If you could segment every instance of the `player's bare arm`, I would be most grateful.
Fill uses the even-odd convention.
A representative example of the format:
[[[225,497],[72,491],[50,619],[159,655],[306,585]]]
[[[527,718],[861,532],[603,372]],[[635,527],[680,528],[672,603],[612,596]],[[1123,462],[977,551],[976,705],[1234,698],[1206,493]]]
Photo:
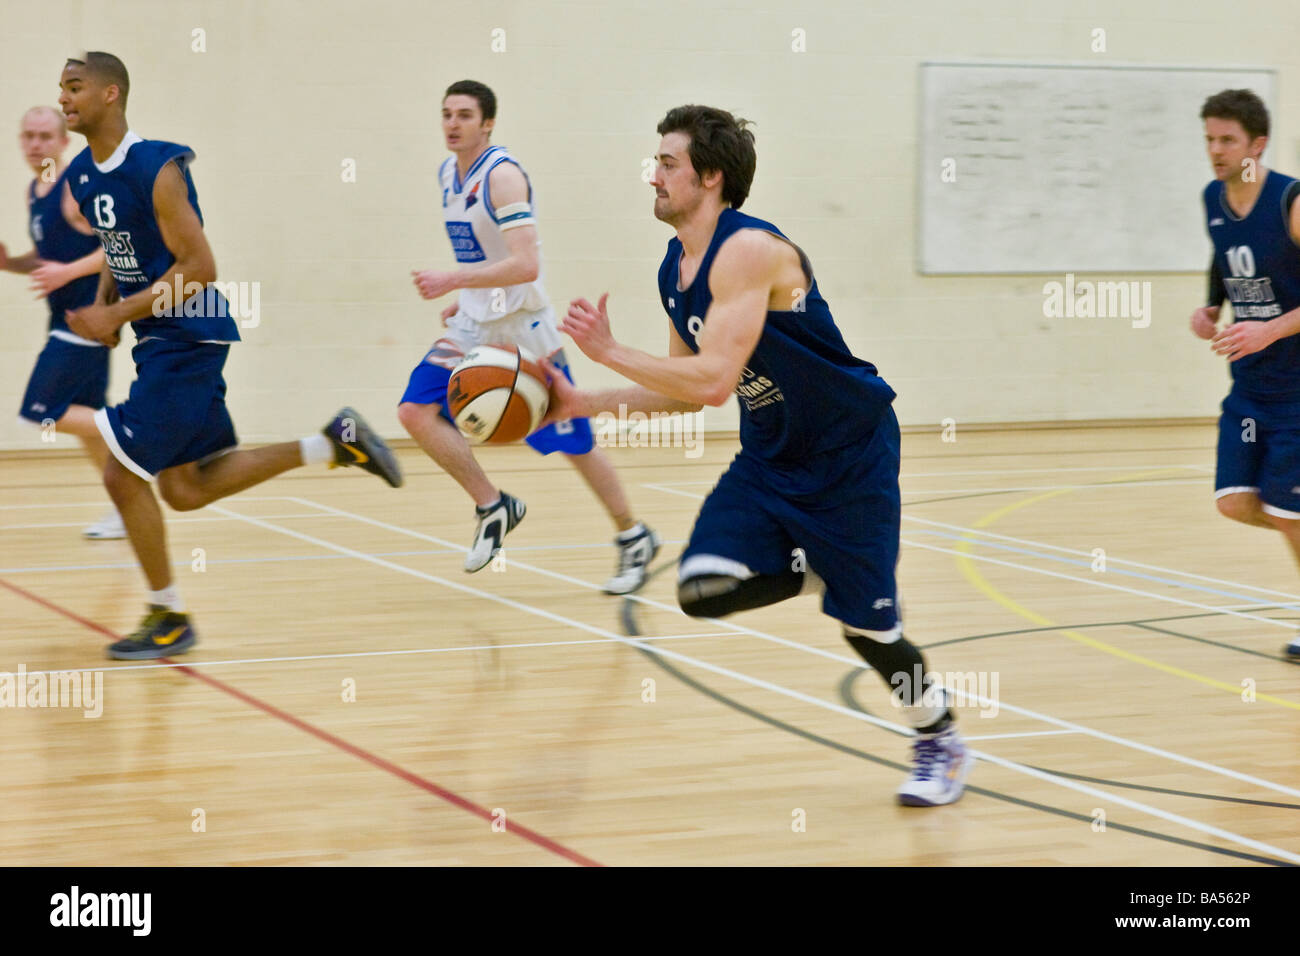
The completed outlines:
[[[196,283],[206,285],[216,279],[215,261],[198,216],[189,202],[187,186],[183,175],[175,163],[167,163],[159,172],[153,188],[153,203],[161,237],[174,259],[171,271],[154,285],[170,285]],[[103,341],[111,339],[125,323],[152,316],[156,295],[151,287],[110,305],[98,304],[67,313],[69,326],[78,335]]]
[[[42,263],[34,249],[20,256],[10,256],[4,244],[0,242],[0,270],[22,274],[31,273]]]
[[[537,232],[535,226],[527,225],[502,232],[511,255],[503,261],[479,268],[446,271],[428,270],[411,273],[423,299],[434,299],[463,288],[495,288],[535,281],[539,275],[540,263]],[[528,184],[522,171],[512,163],[504,162],[493,169],[488,178],[489,187],[495,209],[501,210],[516,203],[526,203],[528,199]]]
[[[38,293],[38,297],[43,297],[77,279],[100,272],[104,264],[104,254],[101,247],[85,256],[67,263],[43,262],[32,270],[32,290]],[[77,231],[85,235],[93,235],[93,230],[77,208],[69,187],[65,181],[60,199],[61,212],[68,224]]]
[[[694,355],[659,357],[619,344],[612,336],[603,296],[598,309],[584,299],[574,300],[562,327],[585,354],[650,390],[685,402],[721,406],[730,396],[761,335],[770,302],[780,296],[789,256],[795,255],[791,246],[757,230],[745,230],[729,238],[716,255],[710,274],[711,304],[698,340],[699,352]]]
[[[539,427],[543,428],[555,422],[584,417],[590,418],[607,411],[613,412],[622,407],[629,412],[677,412],[688,413],[701,411],[702,403],[684,402],[640,386],[594,391],[579,390],[556,368],[545,357],[540,360],[550,379],[550,399],[547,415]],[[690,348],[670,324],[668,349],[670,357],[685,357],[693,354]]]
[[[34,248],[21,256],[10,256],[4,244],[0,242],[0,271],[6,271],[21,274],[30,273],[42,264]],[[24,189],[23,198],[24,206],[27,201],[27,194]]]

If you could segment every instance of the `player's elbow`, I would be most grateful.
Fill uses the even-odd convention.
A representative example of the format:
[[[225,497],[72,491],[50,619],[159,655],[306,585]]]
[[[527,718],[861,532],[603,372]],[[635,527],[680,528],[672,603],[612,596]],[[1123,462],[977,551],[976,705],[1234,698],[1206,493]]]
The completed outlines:
[[[711,385],[701,397],[703,404],[713,407],[719,407],[726,403],[731,394],[732,390],[725,382],[720,385]],[[702,410],[702,405],[696,407],[693,411],[698,411]]]

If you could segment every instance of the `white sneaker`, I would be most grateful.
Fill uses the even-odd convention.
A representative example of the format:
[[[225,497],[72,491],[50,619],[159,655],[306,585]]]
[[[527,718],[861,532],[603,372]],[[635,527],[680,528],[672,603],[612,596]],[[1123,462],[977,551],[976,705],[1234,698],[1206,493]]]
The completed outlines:
[[[975,759],[966,748],[955,727],[951,726],[937,734],[917,735],[913,743],[913,770],[911,775],[898,791],[898,802],[905,806],[935,806],[953,803],[960,798],[964,790],[964,783]]]
[[[489,563],[501,548],[504,536],[521,522],[526,512],[525,503],[502,491],[498,503],[486,510],[476,508],[478,523],[473,541],[464,563],[464,571],[471,573],[480,570]]]
[[[93,524],[83,529],[83,538],[94,540],[114,540],[127,538],[127,533],[120,515],[114,507]]]
[[[619,595],[632,593],[641,588],[646,579],[648,566],[658,552],[661,540],[651,528],[639,523],[636,527],[640,529],[637,534],[626,540],[620,536],[614,540],[619,550],[619,560],[615,575],[604,584],[603,589],[605,593]]]

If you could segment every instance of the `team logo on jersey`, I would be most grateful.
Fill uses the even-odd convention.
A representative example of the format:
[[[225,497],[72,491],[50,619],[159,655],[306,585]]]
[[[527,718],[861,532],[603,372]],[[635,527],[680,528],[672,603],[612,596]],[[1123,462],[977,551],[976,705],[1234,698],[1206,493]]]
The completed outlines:
[[[465,209],[467,210],[478,202],[477,192],[481,184],[481,180],[473,186],[467,196],[465,203]]]
[[[447,221],[446,226],[457,261],[461,263],[467,263],[480,262],[486,259],[486,255],[476,238],[471,224],[466,221]]]
[[[1224,225],[1224,218],[1215,218],[1210,220],[1209,225],[1210,227]]]

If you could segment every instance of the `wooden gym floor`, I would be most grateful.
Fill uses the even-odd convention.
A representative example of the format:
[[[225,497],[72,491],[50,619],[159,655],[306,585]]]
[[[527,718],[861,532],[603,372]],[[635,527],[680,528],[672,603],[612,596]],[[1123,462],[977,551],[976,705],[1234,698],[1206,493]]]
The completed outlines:
[[[196,513],[169,515],[170,547],[201,644],[178,661],[129,665],[102,659],[102,645],[133,628],[142,612],[142,583],[126,542],[83,542],[79,528],[103,513],[105,500],[88,465],[75,457],[7,457],[0,468],[0,672],[103,671],[102,716],[83,717],[83,708],[0,708],[0,854],[8,865],[340,864],[487,865],[841,864],[926,865],[1271,865],[1300,862],[1300,670],[1279,655],[1300,620],[1300,578],[1280,536],[1221,519],[1212,507],[1213,428],[1190,426],[964,432],[951,444],[933,434],[904,436],[902,585],[909,635],[946,679],[979,695],[957,711],[979,759],[961,803],[931,810],[894,805],[909,750],[884,687],[856,658],[810,596],[722,621],[690,621],[675,609],[673,565],[703,496],[735,450],[734,438],[712,436],[693,460],[680,449],[610,449],[637,509],[667,539],[653,581],[631,602],[598,592],[615,559],[608,524],[571,468],[516,447],[485,452],[487,471],[530,505],[527,519],[507,542],[505,568],[466,576],[460,562],[473,528],[466,498],[417,450],[402,451],[408,484],[398,492],[361,473],[302,469]]]

